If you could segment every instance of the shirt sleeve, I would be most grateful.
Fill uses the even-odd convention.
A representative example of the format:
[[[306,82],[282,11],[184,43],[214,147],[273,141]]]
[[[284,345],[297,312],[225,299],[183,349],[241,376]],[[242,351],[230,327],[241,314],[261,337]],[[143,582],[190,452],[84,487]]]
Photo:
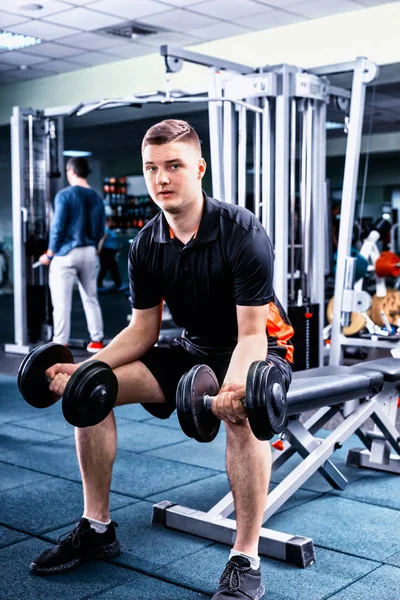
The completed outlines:
[[[52,223],[50,231],[49,242],[49,249],[55,254],[60,250],[64,237],[65,233],[65,229],[67,213],[67,208],[65,199],[61,193],[57,193],[55,198],[54,205],[54,214]]]
[[[128,260],[128,269],[130,290],[131,302],[132,308],[141,309],[151,308],[160,304],[162,300],[161,289],[157,283],[157,279],[151,272],[148,266],[149,261],[144,258],[142,251],[142,247],[145,243],[145,239],[140,239],[136,238],[130,248]]]
[[[234,280],[234,292],[236,305],[249,306],[259,306],[270,303],[274,299],[273,280],[274,256],[271,242],[267,234],[264,229],[260,228],[254,228],[247,232],[236,246],[234,256],[232,261]]]
[[[97,222],[98,222],[97,230],[95,233],[95,242],[97,246],[104,235],[105,231],[105,223],[106,221],[104,204],[101,198],[99,197],[100,202],[99,207],[99,214]]]

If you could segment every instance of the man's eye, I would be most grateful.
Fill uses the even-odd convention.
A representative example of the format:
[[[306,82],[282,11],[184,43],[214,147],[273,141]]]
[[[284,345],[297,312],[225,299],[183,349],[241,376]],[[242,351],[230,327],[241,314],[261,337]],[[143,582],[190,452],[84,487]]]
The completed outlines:
[[[171,169],[177,170],[181,165],[179,164],[173,164],[172,166],[171,164]]]

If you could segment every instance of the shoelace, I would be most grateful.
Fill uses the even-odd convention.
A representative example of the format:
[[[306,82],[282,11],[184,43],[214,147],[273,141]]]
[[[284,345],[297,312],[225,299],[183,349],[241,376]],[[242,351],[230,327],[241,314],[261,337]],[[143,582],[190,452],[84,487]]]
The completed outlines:
[[[72,545],[74,548],[78,548],[80,544],[81,529],[84,525],[83,521],[79,521],[71,531],[65,533],[60,535],[57,540],[58,544],[59,543],[65,544],[72,540]],[[110,522],[115,526],[113,527],[118,527],[117,523],[113,521]],[[63,539],[61,539],[65,536],[68,536]]]
[[[80,544],[80,538],[81,530],[83,526],[83,522],[79,521],[71,531],[65,533],[60,535],[57,540],[58,544],[59,543],[65,544],[72,540],[72,545],[74,548],[78,548]],[[68,536],[65,539],[64,536]]]
[[[235,562],[229,561],[226,566],[224,571],[220,579],[220,585],[227,583],[229,591],[235,591],[239,588],[241,581],[241,575],[251,569],[251,566],[240,566]]]

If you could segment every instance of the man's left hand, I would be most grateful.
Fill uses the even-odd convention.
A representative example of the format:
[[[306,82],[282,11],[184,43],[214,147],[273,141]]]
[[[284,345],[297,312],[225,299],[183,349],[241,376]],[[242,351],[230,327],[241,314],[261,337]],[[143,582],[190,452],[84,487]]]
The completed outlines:
[[[247,418],[246,410],[241,400],[245,397],[245,388],[244,384],[228,383],[222,386],[218,394],[214,397],[212,405],[212,411],[219,419],[233,423],[239,423]]]

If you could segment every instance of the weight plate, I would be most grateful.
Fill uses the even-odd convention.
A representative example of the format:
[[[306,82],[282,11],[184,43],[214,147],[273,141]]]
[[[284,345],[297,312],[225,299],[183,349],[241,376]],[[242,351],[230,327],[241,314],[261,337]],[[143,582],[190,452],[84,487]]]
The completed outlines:
[[[177,387],[176,396],[176,406],[179,423],[181,427],[184,434],[190,438],[194,438],[195,432],[190,403],[185,401],[186,395],[186,385],[188,378],[188,373],[185,373],[180,379]]]
[[[63,395],[62,406],[64,417],[70,424],[76,427],[86,427],[96,425],[105,419],[114,407],[117,398],[118,390],[118,380],[111,368],[105,363],[94,360],[83,364],[75,371],[68,382]]]
[[[195,435],[193,436],[196,441],[207,443],[213,441],[218,433],[221,422],[211,411],[206,409],[204,403],[204,395],[207,394],[211,396],[217,395],[219,391],[219,383],[213,371],[207,365],[197,365],[190,370],[187,382],[187,387],[185,391],[189,392],[186,397],[190,404],[194,425]]]
[[[60,399],[58,396],[49,390],[49,383],[45,374],[46,370],[57,363],[73,363],[74,361],[72,354],[68,348],[59,344],[49,343],[35,348],[22,360],[17,377],[17,381],[19,390],[26,401],[31,405],[37,408],[45,408],[50,406]]]
[[[196,365],[189,370],[186,374],[182,376],[178,384],[176,397],[178,418],[183,431],[188,437],[193,438],[199,442],[211,442],[218,433],[220,425],[220,420],[210,411],[205,408],[204,403],[204,393],[213,396],[219,392],[219,383],[213,371],[207,365]]]
[[[246,383],[246,409],[249,422],[252,431],[257,438],[261,440],[270,440],[275,434],[279,433],[283,430],[286,420],[287,408],[286,393],[282,376],[277,368],[264,361],[256,361],[252,363],[248,372]]]

